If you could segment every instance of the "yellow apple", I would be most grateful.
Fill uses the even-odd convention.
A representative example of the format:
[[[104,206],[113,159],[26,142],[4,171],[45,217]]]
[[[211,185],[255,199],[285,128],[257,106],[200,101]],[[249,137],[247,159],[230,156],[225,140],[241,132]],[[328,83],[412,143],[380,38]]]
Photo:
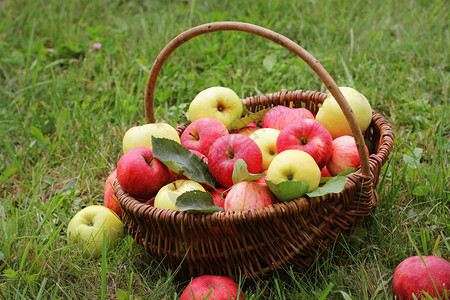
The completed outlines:
[[[180,210],[176,206],[176,200],[179,196],[185,192],[190,191],[198,190],[205,191],[205,190],[201,184],[195,181],[191,180],[183,179],[179,179],[164,186],[160,189],[155,197],[154,206],[163,209],[170,209],[178,211]]]
[[[102,255],[103,242],[107,243],[107,249],[110,250],[117,244],[118,240],[124,236],[124,226],[120,218],[110,209],[104,206],[98,205],[90,205],[92,206],[85,207],[73,216],[68,225],[67,233],[69,242],[80,245],[83,250],[83,256],[96,258]]]
[[[143,147],[152,148],[152,136],[160,138],[165,138],[173,140],[180,143],[180,138],[175,128],[170,125],[166,123],[153,123],[140,126],[136,126],[129,129],[125,134],[123,138],[123,152],[125,153],[130,150],[137,147]]]
[[[319,184],[321,176],[321,172],[313,157],[309,154],[301,150],[285,150],[277,155],[272,161],[267,171],[267,180],[271,181],[276,184],[278,184],[284,181],[298,181],[306,183],[309,187],[308,192],[310,192],[317,188]]]
[[[270,164],[277,154],[277,150],[276,145],[277,138],[280,132],[279,130],[271,128],[263,128],[255,131],[249,136],[258,146],[262,152],[263,160],[261,171],[267,170]]]
[[[320,108],[316,116],[316,120],[322,124],[330,133],[334,139],[340,136],[347,135],[353,136],[353,134],[347,120],[344,115],[340,107],[334,97],[329,93]],[[340,87],[340,89],[352,109],[361,130],[363,134],[370,124],[372,117],[372,111],[371,106],[365,96],[353,88],[347,87]]]
[[[188,112],[189,112],[189,118],[192,122],[198,119],[207,117],[216,119],[222,122],[227,128],[242,115],[243,110],[243,106],[240,99],[236,93],[229,88],[216,86],[208,88],[202,91],[194,98],[190,104]]]

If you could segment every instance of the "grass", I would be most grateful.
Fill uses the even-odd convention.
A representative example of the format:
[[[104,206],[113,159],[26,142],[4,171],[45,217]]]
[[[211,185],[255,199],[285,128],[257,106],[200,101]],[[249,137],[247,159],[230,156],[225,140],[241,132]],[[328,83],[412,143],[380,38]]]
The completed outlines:
[[[4,0],[0,4],[0,299],[67,299],[72,298],[175,299],[187,283],[146,254],[128,235],[113,252],[99,261],[85,260],[67,243],[66,230],[69,219],[85,205],[102,203],[103,183],[121,156],[121,139],[127,128],[145,123],[143,97],[148,72],[157,54],[174,36],[195,25],[212,21],[231,20],[249,22],[271,29],[296,41],[319,60],[340,86],[350,85],[364,93],[374,108],[388,119],[396,134],[395,145],[378,186],[381,201],[358,231],[356,238],[349,243],[343,239],[336,243],[328,255],[307,270],[283,270],[266,279],[257,279],[240,284],[248,299],[392,299],[391,281],[396,265],[408,256],[437,254],[448,259],[450,254],[448,185],[449,119],[448,3],[444,1],[274,1],[249,0],[245,3],[236,1],[20,1]],[[155,110],[157,120],[176,125],[183,121],[182,113],[191,99],[200,91],[210,86],[221,85],[232,88],[242,97],[288,89],[326,90],[319,79],[303,62],[283,48],[264,39],[241,33],[221,32],[197,38],[180,47],[164,65],[157,84]],[[98,52],[91,48],[96,41],[103,44]]]

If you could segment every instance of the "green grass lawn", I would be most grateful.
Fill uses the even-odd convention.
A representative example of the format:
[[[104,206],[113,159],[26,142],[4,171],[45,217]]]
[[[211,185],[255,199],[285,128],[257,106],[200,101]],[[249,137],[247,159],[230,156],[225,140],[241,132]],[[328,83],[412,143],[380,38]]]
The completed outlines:
[[[56,1],[26,1],[2,0],[0,7],[0,299],[95,299],[99,298],[176,299],[187,283],[150,256],[128,235],[109,256],[99,261],[83,259],[67,242],[66,229],[71,217],[84,206],[103,203],[103,182],[116,165],[121,154],[121,139],[128,128],[145,123],[143,95],[149,70],[158,53],[176,35],[198,24],[227,20],[249,22],[271,29],[295,41],[317,58],[340,86],[352,86],[367,96],[373,108],[385,116],[394,129],[396,140],[378,188],[380,203],[363,223],[355,239],[350,242],[339,240],[325,258],[315,263],[307,270],[283,270],[269,277],[241,282],[247,299],[392,299],[391,280],[396,266],[405,258],[417,254],[450,257],[448,177],[449,132],[449,56],[448,1],[270,1],[260,0],[236,1]],[[182,114],[195,94],[208,87],[218,85],[230,87],[242,98],[256,94],[298,89],[326,91],[320,80],[303,61],[282,47],[262,38],[239,32],[221,32],[195,38],[179,48],[164,65],[157,84],[155,110],[157,121],[175,125],[185,121]],[[94,42],[103,44],[98,51],[91,49]]]

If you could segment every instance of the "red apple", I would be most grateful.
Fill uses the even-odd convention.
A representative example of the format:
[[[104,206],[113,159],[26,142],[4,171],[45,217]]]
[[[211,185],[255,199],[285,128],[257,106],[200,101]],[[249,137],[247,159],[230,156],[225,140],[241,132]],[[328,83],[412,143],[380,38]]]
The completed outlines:
[[[181,135],[180,139],[181,141],[181,145],[189,149],[195,150],[203,154],[207,155],[212,144],[219,138],[223,136],[228,135],[228,131],[225,125],[217,119],[204,117],[206,118],[201,118],[194,121],[188,125]]]
[[[342,136],[335,139],[332,144],[332,154],[330,159],[327,164],[327,168],[329,172],[333,177],[345,171],[349,168],[356,168],[360,167],[360,159],[354,138],[346,135],[347,136]],[[366,146],[367,154],[368,152],[367,148]]]
[[[243,211],[245,210],[262,208],[276,203],[277,201],[273,194],[270,191],[266,183],[262,183],[254,181],[241,181],[234,186],[228,193],[225,199],[224,210],[227,211]]]
[[[169,177],[169,170],[164,164],[152,156],[152,149],[144,147],[138,147],[130,150],[123,154],[119,160],[117,167],[117,178],[119,183],[124,190],[135,197],[143,200],[147,200],[156,194],[161,187],[168,183]]]
[[[243,295],[242,292],[239,292],[239,287],[237,283],[229,277],[212,275],[203,275],[192,280],[184,290],[179,300],[187,300],[202,299],[217,300],[242,299]]]
[[[220,138],[214,142],[210,149],[208,156],[208,163],[210,172],[219,184],[224,187],[228,188],[233,185],[232,176],[234,165],[237,159],[242,159],[246,162],[248,171],[251,173],[257,173],[261,170],[262,162],[262,153],[258,146],[253,140],[246,136],[239,134],[230,134]]]
[[[422,256],[424,263],[419,256],[413,256],[405,259],[398,265],[394,273],[392,284],[393,292],[395,299],[414,299],[413,294],[419,299],[425,297],[422,292],[423,291],[427,293],[432,297],[437,298],[438,296],[437,290],[442,298],[444,294],[444,289],[449,290],[450,284],[450,262],[440,257],[434,256]]]
[[[121,218],[122,216],[122,210],[118,200],[114,193],[113,185],[116,178],[117,169],[114,170],[114,171],[110,173],[105,182],[104,189],[104,206],[105,206],[113,211]]]
[[[277,152],[280,153],[286,150],[301,150],[311,155],[314,159],[319,167],[320,168],[326,165],[331,156],[333,139],[330,134],[323,125],[316,121],[311,119],[303,119],[305,120],[296,121],[289,124],[279,133],[276,143]]]
[[[272,108],[266,113],[263,119],[262,124],[262,128],[272,128],[277,129],[281,131],[285,126],[292,122],[297,121],[303,119],[314,119],[314,115],[306,108],[290,108],[280,105]]]
[[[328,170],[326,166],[323,166],[325,167],[321,168],[321,178],[326,177],[332,177]]]

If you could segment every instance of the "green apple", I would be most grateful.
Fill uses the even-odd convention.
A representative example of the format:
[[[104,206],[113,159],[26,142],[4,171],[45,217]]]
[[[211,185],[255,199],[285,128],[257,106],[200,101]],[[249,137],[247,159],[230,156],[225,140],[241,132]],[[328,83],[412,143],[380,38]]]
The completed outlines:
[[[270,164],[277,154],[276,142],[280,131],[276,129],[270,128],[264,128],[254,131],[249,137],[257,144],[260,149],[262,153],[263,161],[261,171],[267,170]]]
[[[313,157],[309,154],[301,150],[285,150],[277,155],[272,161],[267,171],[267,180],[271,181],[276,184],[278,184],[284,181],[298,181],[306,183],[309,187],[308,192],[310,192],[317,188],[319,184],[321,176],[321,172]]]
[[[180,138],[175,128],[170,125],[166,123],[153,123],[140,126],[136,126],[129,129],[125,134],[123,138],[123,152],[125,153],[130,150],[137,147],[143,147],[152,148],[152,136],[161,138],[165,138],[173,140],[180,143]]]
[[[344,115],[340,107],[334,97],[329,93],[320,108],[316,116],[316,120],[322,124],[330,133],[334,139],[340,136],[347,135],[353,136],[353,134],[347,120]],[[371,106],[365,96],[353,88],[347,87],[340,87],[340,89],[350,106],[355,116],[361,130],[363,134],[370,124],[372,117],[372,111]]]
[[[188,112],[189,112],[189,118],[192,122],[198,119],[207,117],[216,119],[220,121],[228,128],[229,128],[231,124],[241,116],[243,111],[243,106],[240,99],[236,93],[229,88],[223,87],[211,87],[202,91],[194,98],[190,104]]]
[[[96,258],[102,255],[103,240],[105,234],[105,236],[108,250],[112,249],[116,244],[120,238],[124,237],[124,226],[120,218],[110,209],[104,206],[98,205],[90,205],[92,206],[85,207],[73,216],[68,225],[67,234],[70,243],[83,245],[83,256]]]
[[[163,209],[170,209],[178,211],[180,210],[176,206],[176,200],[179,196],[185,192],[190,191],[198,190],[205,191],[205,190],[201,184],[195,181],[186,179],[179,179],[164,186],[160,189],[155,197],[154,206]]]

